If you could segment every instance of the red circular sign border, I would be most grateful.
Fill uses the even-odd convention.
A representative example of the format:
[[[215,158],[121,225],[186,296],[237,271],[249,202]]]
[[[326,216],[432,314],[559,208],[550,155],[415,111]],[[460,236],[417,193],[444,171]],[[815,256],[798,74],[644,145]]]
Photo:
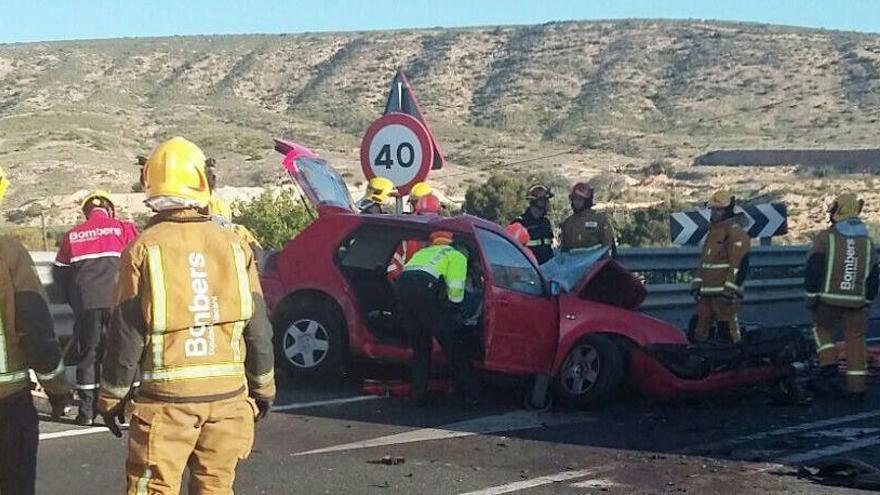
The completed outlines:
[[[372,123],[367,130],[361,143],[360,154],[360,160],[363,174],[369,180],[375,177],[370,163],[369,150],[370,145],[378,132],[383,128],[389,125],[403,125],[412,131],[416,136],[422,149],[422,162],[418,173],[412,181],[396,188],[401,195],[409,194],[410,190],[416,183],[424,181],[427,177],[431,169],[434,154],[432,142],[425,126],[417,119],[409,114],[399,113],[391,113],[381,117]]]

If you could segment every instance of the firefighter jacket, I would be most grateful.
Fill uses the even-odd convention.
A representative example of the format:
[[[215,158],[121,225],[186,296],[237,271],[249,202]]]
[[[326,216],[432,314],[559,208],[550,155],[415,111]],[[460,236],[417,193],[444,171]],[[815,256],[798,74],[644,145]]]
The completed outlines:
[[[93,208],[86,221],[70,230],[64,236],[53,267],[53,277],[72,308],[77,313],[83,310],[107,308],[112,308],[117,275],[119,257],[127,245],[137,237],[138,229],[133,223],[112,218],[102,208]]]
[[[878,282],[878,274],[877,263],[874,259],[874,247],[865,225],[857,217],[839,221],[833,226],[817,235],[807,258],[807,265],[805,273],[805,289],[808,305],[814,305],[819,302],[829,305],[847,308],[864,308],[877,296]]]
[[[747,275],[749,263],[748,255],[751,247],[748,234],[737,221],[737,216],[712,224],[702,249],[700,264],[697,277],[693,281],[693,290],[698,291],[701,296],[705,297],[722,296],[730,298],[741,298],[743,294],[743,283]]]
[[[523,225],[527,230],[531,239],[528,243],[528,247],[534,254],[538,264],[543,264],[552,259],[554,255],[553,248],[554,234],[552,225],[549,219],[545,216],[536,218],[527,211],[512,221]]]
[[[425,272],[445,283],[447,300],[452,303],[461,303],[464,299],[467,274],[467,258],[458,250],[448,245],[434,246],[427,247],[416,252],[404,268],[404,272],[415,270]]]
[[[561,252],[568,252],[583,249],[592,249],[602,246],[608,247],[613,250],[615,243],[613,227],[605,214],[591,209],[585,209],[570,216],[561,225]]]
[[[207,402],[233,397],[248,388],[252,397],[272,400],[275,394],[272,334],[252,253],[241,238],[192,209],[162,212],[152,219],[149,227],[122,255],[115,304],[106,341],[107,349],[99,398],[99,410],[110,410],[127,396],[137,369],[141,369],[139,395],[152,400],[175,402]]]
[[[54,333],[53,322],[46,297],[32,260],[22,244],[16,239],[0,235],[0,400],[30,390],[29,368],[35,371],[37,378],[50,395],[59,395],[69,393],[70,387],[66,381],[61,351]]]

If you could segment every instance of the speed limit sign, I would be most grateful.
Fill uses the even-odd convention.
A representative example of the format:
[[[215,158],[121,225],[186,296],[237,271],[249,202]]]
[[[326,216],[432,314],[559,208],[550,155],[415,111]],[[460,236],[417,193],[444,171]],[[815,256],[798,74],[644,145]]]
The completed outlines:
[[[427,130],[419,120],[407,114],[399,113],[391,113],[376,120],[368,129],[361,143],[360,158],[363,173],[368,180],[377,177],[384,177],[390,180],[401,194],[408,194],[411,187],[417,183],[425,180],[431,168],[434,153],[431,139]]]

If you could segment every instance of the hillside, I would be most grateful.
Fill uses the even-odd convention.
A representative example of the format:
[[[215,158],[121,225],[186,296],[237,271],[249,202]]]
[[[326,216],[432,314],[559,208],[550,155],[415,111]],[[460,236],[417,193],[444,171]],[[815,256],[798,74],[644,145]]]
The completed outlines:
[[[766,168],[691,167],[693,157],[717,148],[877,148],[876,132],[880,118],[880,36],[756,25],[689,21],[558,22],[533,26],[265,36],[213,36],[0,45],[0,163],[9,171],[14,185],[6,208],[21,207],[13,219],[26,223],[35,210],[28,202],[98,186],[125,193],[136,179],[133,161],[157,140],[178,133],[195,140],[220,162],[224,183],[236,186],[258,186],[282,182],[270,138],[280,135],[292,138],[331,158],[355,183],[361,179],[356,156],[362,132],[381,110],[389,81],[397,67],[407,71],[451,165],[433,177],[454,197],[503,162],[553,155],[506,169],[596,177],[603,199],[617,205],[677,197],[692,202],[720,184],[735,187],[741,196],[789,201],[795,231],[817,227],[809,222],[821,220],[823,197],[843,187],[869,192],[869,216],[880,221],[880,202],[872,175],[846,175],[793,167]],[[66,203],[60,200],[38,206],[53,218]],[[645,168],[659,159],[668,162],[661,167]]]

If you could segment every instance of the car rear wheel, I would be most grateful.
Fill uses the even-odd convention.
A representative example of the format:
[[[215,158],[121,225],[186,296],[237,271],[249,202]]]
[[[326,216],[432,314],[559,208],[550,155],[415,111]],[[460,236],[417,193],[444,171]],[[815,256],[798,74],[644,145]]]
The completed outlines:
[[[345,343],[344,326],[336,315],[324,308],[313,304],[293,308],[276,319],[274,344],[277,364],[293,377],[329,377],[342,373],[344,367]]]
[[[605,404],[614,398],[620,390],[626,376],[625,358],[622,350],[614,341],[604,335],[588,335],[575,345],[569,351],[555,380],[554,387],[561,403],[582,407],[597,407]]]

